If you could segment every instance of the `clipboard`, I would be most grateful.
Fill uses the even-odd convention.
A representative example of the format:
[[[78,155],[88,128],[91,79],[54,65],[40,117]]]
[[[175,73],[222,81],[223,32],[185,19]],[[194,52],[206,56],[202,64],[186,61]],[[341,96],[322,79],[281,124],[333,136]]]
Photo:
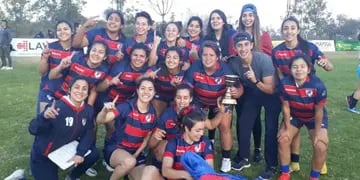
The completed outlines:
[[[71,142],[67,144],[66,144],[52,152],[48,154],[48,158],[53,162],[60,168],[63,170],[65,170],[74,165],[74,161],[66,162],[69,160],[76,154],[76,150],[79,143],[79,142],[75,140]],[[92,152],[89,149],[85,155],[86,156],[88,155]]]

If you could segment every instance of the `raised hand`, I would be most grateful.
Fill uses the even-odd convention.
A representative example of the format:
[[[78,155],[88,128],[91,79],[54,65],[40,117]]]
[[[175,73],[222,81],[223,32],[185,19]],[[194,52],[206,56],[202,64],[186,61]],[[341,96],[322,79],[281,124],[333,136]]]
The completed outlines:
[[[257,80],[254,72],[251,66],[249,64],[249,69],[246,73],[245,71],[245,75],[244,73],[245,77],[253,83],[256,83]]]
[[[323,56],[319,56],[318,59],[317,61],[316,59],[316,63],[321,67],[324,68],[328,63],[328,62],[327,58]]]
[[[175,77],[171,79],[170,83],[171,85],[176,87],[178,85],[182,83],[183,77],[179,76],[175,76]]]
[[[146,73],[146,77],[153,78],[151,79],[156,79],[157,78],[157,74],[161,69],[162,68],[158,68],[157,70]]]
[[[55,119],[59,114],[60,108],[56,108],[55,106],[55,102],[57,101],[53,100],[52,105],[45,110],[44,114],[44,118],[49,119]]]
[[[116,85],[123,84],[120,80],[120,75],[121,77],[122,73],[121,71],[120,73],[111,79],[110,84],[111,85]]]
[[[119,95],[117,95],[112,102],[108,102],[104,103],[104,105],[102,111],[106,112],[105,113],[113,111],[116,107],[115,104],[117,101],[119,97]]]
[[[183,38],[179,38],[177,41],[177,46],[181,47],[185,47],[186,46],[186,42]]]
[[[72,59],[75,54],[75,52],[71,52],[73,53],[71,55],[66,57],[61,60],[60,65],[61,69],[64,69],[70,66],[71,64]]]
[[[48,46],[47,44],[42,52],[41,57],[41,59],[46,59],[46,60],[50,57],[51,53],[51,51],[48,47]]]
[[[124,53],[123,55],[122,48],[123,44],[121,43],[120,42],[118,49],[118,50],[115,55],[118,59],[118,60],[122,60],[124,57]]]
[[[198,53],[197,46],[193,43],[192,42],[191,48],[189,52],[190,56],[191,56],[195,59],[196,59],[200,58],[198,57]]]
[[[86,28],[90,28],[96,25],[98,22],[97,18],[99,18],[99,16],[94,16],[92,17],[91,17],[82,25]]]

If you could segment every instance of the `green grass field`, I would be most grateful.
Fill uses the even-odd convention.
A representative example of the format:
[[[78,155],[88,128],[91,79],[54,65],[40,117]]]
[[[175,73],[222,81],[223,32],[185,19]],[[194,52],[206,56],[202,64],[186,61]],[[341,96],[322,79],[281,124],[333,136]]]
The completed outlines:
[[[28,132],[27,128],[29,120],[35,115],[37,94],[40,76],[37,72],[37,62],[38,58],[18,58],[14,57],[15,65],[13,71],[0,71],[0,136],[1,140],[0,147],[0,180],[11,174],[17,168],[26,169],[27,177],[31,179],[28,175],[29,156],[33,138]],[[351,93],[358,86],[355,70],[358,62],[357,57],[357,53],[340,52],[336,53],[329,53],[328,56],[335,66],[335,70],[329,73],[322,70],[318,70],[318,74],[328,87],[328,98],[329,132],[330,141],[327,160],[328,170],[328,174],[320,178],[327,180],[341,180],[360,179],[356,172],[360,169],[360,146],[359,141],[360,119],[360,115],[353,114],[346,111],[345,96]],[[312,153],[307,134],[306,129],[302,129],[301,171],[293,174],[291,179],[308,179],[308,175],[310,170],[310,160]],[[243,170],[242,175],[249,178],[255,178],[264,166],[264,161],[258,165],[252,165],[250,168]],[[99,173],[97,177],[91,177],[83,176],[82,179],[107,179],[109,174],[104,168],[99,161],[95,166]],[[98,136],[98,148],[102,151],[102,145],[103,129],[101,126]],[[217,170],[219,167],[219,156],[216,162]],[[65,173],[59,170],[62,179]],[[216,155],[220,154],[218,146]],[[233,154],[237,151],[233,148]]]

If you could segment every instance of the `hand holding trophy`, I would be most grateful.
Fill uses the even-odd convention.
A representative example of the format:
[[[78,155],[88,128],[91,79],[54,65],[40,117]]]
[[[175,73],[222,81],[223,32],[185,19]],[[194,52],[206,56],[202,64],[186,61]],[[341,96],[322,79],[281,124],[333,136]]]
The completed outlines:
[[[233,105],[237,104],[237,100],[233,98],[232,97],[230,88],[234,86],[238,81],[239,80],[239,76],[235,75],[225,75],[225,84],[227,89],[224,97],[222,101],[222,104],[224,104],[226,109],[226,112],[232,110],[232,105]]]

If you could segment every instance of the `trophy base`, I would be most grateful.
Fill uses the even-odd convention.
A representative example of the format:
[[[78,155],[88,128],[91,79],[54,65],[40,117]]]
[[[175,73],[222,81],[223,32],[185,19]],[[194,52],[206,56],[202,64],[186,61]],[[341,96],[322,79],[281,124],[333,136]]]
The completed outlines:
[[[237,104],[237,103],[236,99],[223,99],[222,102],[222,104],[229,105],[233,105]]]

